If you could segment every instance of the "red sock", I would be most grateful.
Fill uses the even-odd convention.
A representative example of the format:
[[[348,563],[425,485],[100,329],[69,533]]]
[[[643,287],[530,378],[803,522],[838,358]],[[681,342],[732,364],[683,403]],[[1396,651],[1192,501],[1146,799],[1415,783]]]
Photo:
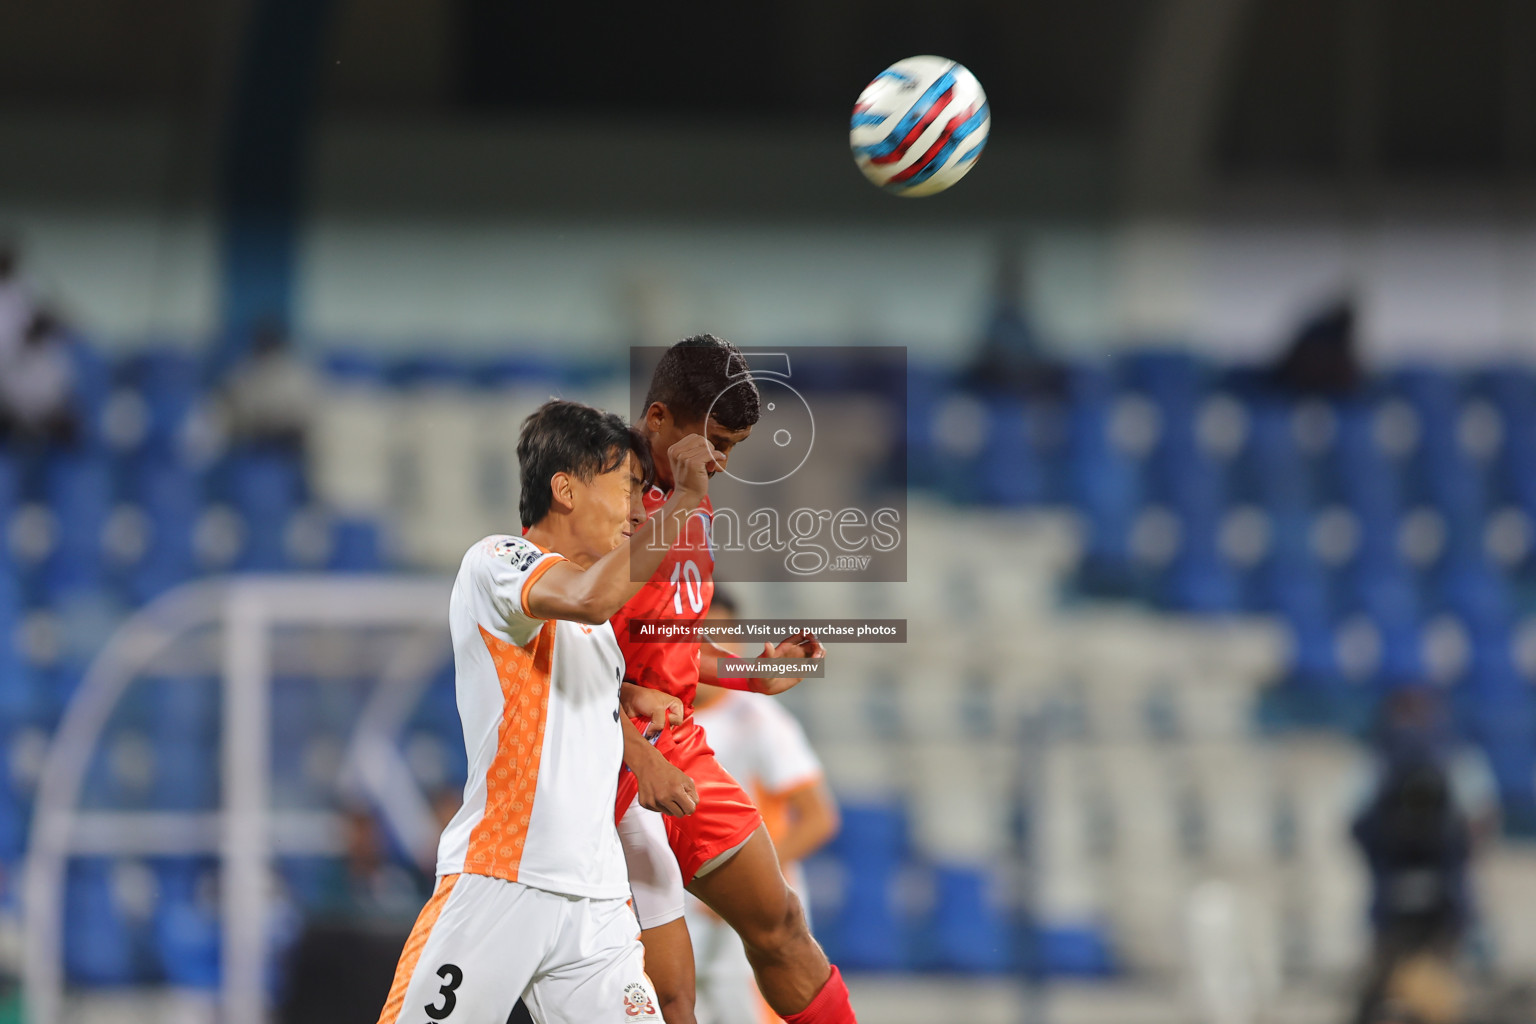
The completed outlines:
[[[782,1018],[787,1024],[858,1024],[851,1005],[848,990],[836,965],[832,965],[829,978],[807,1007],[802,1011]]]

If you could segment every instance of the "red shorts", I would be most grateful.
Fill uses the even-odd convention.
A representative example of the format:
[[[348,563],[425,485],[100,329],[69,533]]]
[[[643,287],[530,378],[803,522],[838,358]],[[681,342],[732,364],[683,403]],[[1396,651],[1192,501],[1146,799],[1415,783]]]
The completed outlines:
[[[710,860],[744,842],[762,823],[761,814],[741,786],[719,763],[707,742],[704,730],[696,725],[690,712],[682,724],[665,732],[656,742],[657,748],[671,764],[688,775],[697,789],[698,801],[694,813],[686,816],[663,815],[669,843],[677,860],[685,885],[691,884],[698,870]],[[627,767],[621,770],[616,806],[616,820],[626,811],[638,792],[638,781]],[[635,724],[643,729],[649,720],[636,719]]]

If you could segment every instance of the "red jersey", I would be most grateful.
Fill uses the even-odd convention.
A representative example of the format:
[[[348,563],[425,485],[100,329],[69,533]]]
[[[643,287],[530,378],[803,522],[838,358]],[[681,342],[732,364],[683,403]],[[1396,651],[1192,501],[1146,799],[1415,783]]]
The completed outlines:
[[[625,679],[678,697],[691,711],[699,677],[699,651],[696,639],[659,642],[638,642],[629,638],[629,620],[655,620],[691,624],[701,621],[709,610],[714,589],[711,532],[712,505],[707,497],[689,517],[682,536],[672,547],[653,576],[610,621],[625,661]],[[653,514],[669,496],[654,486],[642,497],[647,514]]]

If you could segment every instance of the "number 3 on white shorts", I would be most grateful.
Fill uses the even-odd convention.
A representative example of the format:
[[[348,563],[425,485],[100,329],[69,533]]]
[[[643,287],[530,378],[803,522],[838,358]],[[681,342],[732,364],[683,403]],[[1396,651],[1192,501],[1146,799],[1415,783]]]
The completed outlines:
[[[704,607],[702,592],[702,574],[696,563],[690,559],[675,565],[670,581],[674,586],[674,610],[679,615],[683,614],[682,599],[685,590],[691,611],[696,614],[702,612]]]
[[[456,991],[462,982],[463,974],[460,968],[450,963],[442,965],[436,973],[446,983],[438,990],[442,1000],[442,1005],[427,1004],[424,1008],[427,1016],[434,1021],[442,1021],[452,1013],[457,1001]]]

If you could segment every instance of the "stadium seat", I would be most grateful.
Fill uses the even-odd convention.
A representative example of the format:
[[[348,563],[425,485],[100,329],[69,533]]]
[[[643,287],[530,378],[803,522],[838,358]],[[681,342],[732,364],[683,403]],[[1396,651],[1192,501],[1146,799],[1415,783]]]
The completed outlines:
[[[220,681],[214,678],[192,677],[169,677],[146,680],[141,684],[150,688],[152,693],[151,706],[153,710],[149,726],[157,744],[168,744],[180,740],[212,745],[219,735],[221,695]]]
[[[111,862],[100,858],[75,860],[67,874],[64,905],[64,966],[68,981],[85,986],[118,986],[137,981],[132,934],[113,894]]]
[[[18,793],[12,771],[0,772],[0,864],[9,865],[18,863],[24,855],[31,810],[30,801]],[[4,764],[8,769],[12,761],[13,751],[10,741],[14,729],[7,728],[6,742],[0,745],[0,754],[4,754]]]
[[[905,817],[899,808],[889,806],[845,804],[842,813],[843,827],[829,849],[842,867],[842,898],[830,920],[818,926],[835,960],[851,968],[875,970],[901,968],[907,956],[895,900],[898,870],[905,851]]]
[[[6,451],[0,451],[0,524],[8,528],[11,517],[22,500],[22,476],[18,458]],[[5,561],[9,556],[8,545],[0,545],[0,564]]]
[[[70,354],[74,378],[74,402],[82,423],[82,442],[91,447],[99,447],[103,439],[103,413],[111,391],[113,374],[111,364],[91,345],[79,337],[71,337]]]
[[[28,720],[31,711],[26,660],[19,646],[19,627],[23,613],[20,579],[7,560],[0,544],[0,721],[13,722]]]
[[[209,990],[217,988],[221,977],[221,938],[216,906],[212,905],[206,882],[212,869],[212,862],[201,858],[178,857],[163,859],[156,867],[161,892],[156,908],[155,931],[162,973],[169,984],[186,988]]]
[[[972,467],[978,478],[981,500],[990,504],[1017,506],[1038,504],[1045,499],[1048,489],[1045,468],[1039,456],[1031,420],[1031,410],[1021,401],[995,398],[988,405],[986,443]]]
[[[385,385],[389,376],[389,368],[385,362],[374,354],[364,351],[350,349],[346,350],[332,350],[324,354],[321,360],[321,368],[331,382],[346,385]]]
[[[1107,927],[1087,925],[1043,924],[1036,926],[1030,939],[1031,957],[1037,973],[1054,977],[1105,978],[1118,973],[1114,951]]]
[[[586,376],[581,367],[568,362],[539,355],[524,354],[504,356],[467,368],[479,385],[497,389],[509,387],[545,387],[555,394],[578,387]],[[624,410],[616,410],[622,415]]]
[[[1307,508],[1312,502],[1311,483],[1305,461],[1297,444],[1293,425],[1294,409],[1290,403],[1272,398],[1255,399],[1248,407],[1249,425],[1245,447],[1233,464],[1231,477],[1234,495],[1245,501],[1261,505],[1273,512]]]
[[[922,931],[932,943],[933,965],[940,970],[968,973],[998,973],[1016,965],[1013,930],[1006,911],[999,904],[994,892],[996,886],[985,868],[966,865],[939,865],[933,871],[934,899],[931,919],[923,924]]]
[[[211,743],[190,738],[162,740],[155,750],[155,774],[152,795],[153,804],[157,809],[185,811],[205,811],[214,809],[219,805],[221,766],[217,748]]]
[[[44,470],[44,487],[49,507],[57,521],[58,535],[51,553],[44,564],[41,579],[44,599],[50,603],[103,592],[107,582],[107,563],[103,549],[104,529],[114,503],[114,485],[110,463],[104,456],[85,452],[56,452],[49,457]]]
[[[373,521],[354,517],[335,519],[331,525],[331,551],[328,567],[332,572],[375,572],[387,567],[379,523]]]
[[[1143,501],[1138,473],[1130,457],[1118,448],[1111,436],[1109,423],[1115,395],[1112,377],[1101,369],[1079,366],[1069,372],[1070,403],[1067,415],[1066,476],[1065,488],[1068,498],[1085,519],[1086,536],[1080,573],[1083,586],[1091,593],[1128,595],[1137,590],[1137,574],[1130,546],[1132,526]]]
[[[286,547],[288,525],[304,498],[303,466],[295,455],[279,451],[245,451],[232,455],[228,469],[228,485],[232,503],[244,521],[246,534],[244,547],[236,564],[243,571],[270,572],[288,568],[290,561]]]
[[[170,349],[145,352],[130,363],[128,377],[147,407],[148,421],[142,444],[144,449],[162,456],[176,458],[184,454],[189,421],[202,396],[201,367],[197,358],[186,352]]]
[[[394,385],[407,388],[442,386],[447,387],[474,384],[477,374],[475,366],[460,357],[437,355],[418,355],[405,358],[391,366],[388,371],[388,379]]]
[[[201,509],[202,488],[198,473],[180,459],[162,455],[150,455],[134,466],[131,494],[145,517],[148,527],[148,542],[141,556],[128,572],[128,593],[135,602],[144,603],[190,578],[196,573],[194,538],[197,519]]]

